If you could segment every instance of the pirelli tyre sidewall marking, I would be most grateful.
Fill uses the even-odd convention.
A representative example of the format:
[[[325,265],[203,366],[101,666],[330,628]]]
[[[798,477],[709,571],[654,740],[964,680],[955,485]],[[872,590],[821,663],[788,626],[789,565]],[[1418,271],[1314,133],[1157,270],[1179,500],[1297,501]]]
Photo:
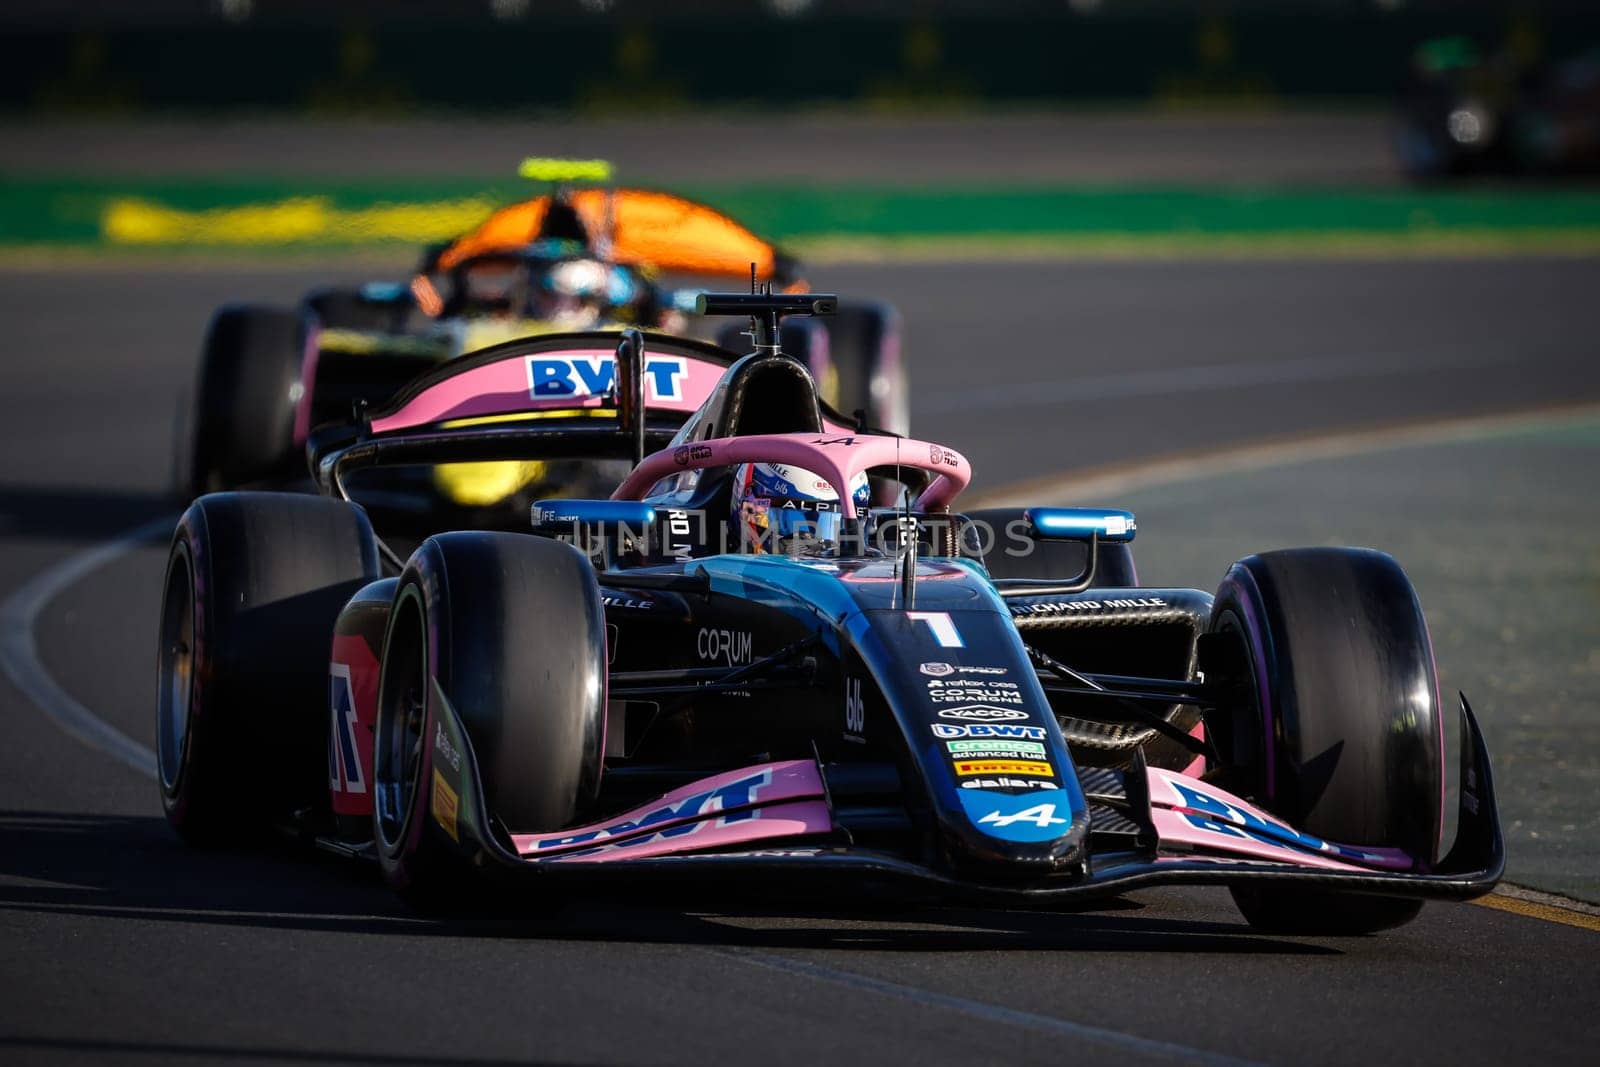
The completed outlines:
[[[430,810],[437,824],[455,841],[460,842],[457,826],[458,802],[458,794],[446,781],[436,766],[432,774],[432,791]]]

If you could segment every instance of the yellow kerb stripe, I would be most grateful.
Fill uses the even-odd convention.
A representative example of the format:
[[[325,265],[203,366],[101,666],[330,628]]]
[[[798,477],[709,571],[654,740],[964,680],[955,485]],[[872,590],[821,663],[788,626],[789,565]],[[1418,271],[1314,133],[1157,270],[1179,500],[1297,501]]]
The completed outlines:
[[[1497,893],[1474,899],[1473,904],[1501,911],[1596,932],[1600,932],[1600,915]]]

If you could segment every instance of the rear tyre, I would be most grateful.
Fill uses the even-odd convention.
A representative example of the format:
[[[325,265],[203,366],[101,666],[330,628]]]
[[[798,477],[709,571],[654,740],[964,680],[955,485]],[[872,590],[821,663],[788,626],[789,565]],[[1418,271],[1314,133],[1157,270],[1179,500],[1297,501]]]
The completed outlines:
[[[780,341],[782,350],[805,363],[816,378],[821,399],[851,420],[858,410],[864,412],[869,428],[888,430],[903,436],[910,433],[909,382],[901,351],[901,326],[898,311],[885,303],[840,303],[835,315],[818,318],[791,318],[782,323]],[[725,323],[715,333],[718,345],[743,354],[752,348],[747,324]]]
[[[1434,862],[1441,828],[1443,744],[1434,659],[1420,604],[1409,581],[1392,557],[1364,549],[1308,548],[1265,553],[1239,561],[1229,570],[1214,600],[1209,631],[1218,635],[1249,699],[1206,723],[1223,750],[1246,762],[1244,780],[1259,806],[1316,836],[1342,844],[1403,849],[1424,870]],[[1410,921],[1420,911],[1421,901],[1270,885],[1235,887],[1233,897],[1250,925],[1279,933],[1366,934]]]
[[[1020,535],[1026,527],[1025,510],[1020,508],[990,508],[964,512],[976,538],[963,538],[963,553],[982,562],[992,578],[1003,579],[1019,578],[1066,582],[1081,574],[1087,562],[1089,548],[1083,542],[1060,540],[1032,540]],[[1137,575],[1130,545],[1118,542],[1107,542],[1097,545],[1096,565],[1090,584],[1090,588],[1122,588],[1137,586]]]
[[[409,305],[375,302],[366,298],[359,289],[324,288],[313,292],[306,297],[305,304],[316,316],[318,322],[323,328],[372,332],[399,332],[409,312]]]
[[[458,902],[473,870],[467,858],[474,846],[455,817],[466,778],[437,744],[442,693],[466,734],[466,751],[455,754],[464,768],[474,769],[486,803],[484,832],[504,837],[511,832],[549,831],[573,824],[596,799],[602,771],[607,639],[598,586],[585,556],[565,544],[521,534],[462,532],[431,537],[413,554],[400,581],[384,651],[376,725],[374,834],[385,879],[413,906],[426,911],[448,910]]]
[[[295,452],[293,436],[295,410],[301,383],[300,331],[297,316],[287,309],[227,304],[212,317],[203,345],[196,401],[189,487],[195,496],[294,471]]]
[[[841,302],[835,315],[818,320],[828,332],[831,372],[836,378],[834,406],[844,414],[853,416],[858,409],[865,412],[868,426],[907,436],[910,431],[909,380],[901,348],[901,326],[899,313],[888,304]]]
[[[370,525],[361,509],[344,502],[291,494],[229,493],[201,497],[183,515],[172,540],[165,580],[158,655],[158,774],[165,815],[178,834],[192,844],[209,844],[236,837],[267,818],[326,802],[328,656],[333,624],[342,605],[362,585],[378,576],[378,552]]]

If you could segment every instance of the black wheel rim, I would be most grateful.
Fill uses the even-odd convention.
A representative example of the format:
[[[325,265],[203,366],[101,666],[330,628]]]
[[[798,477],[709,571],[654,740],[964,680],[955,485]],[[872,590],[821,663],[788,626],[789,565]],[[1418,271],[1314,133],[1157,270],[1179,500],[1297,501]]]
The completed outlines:
[[[182,549],[174,553],[169,565],[162,613],[158,673],[158,769],[163,790],[170,796],[176,793],[181,782],[185,753],[190,731],[195,671],[195,605],[190,558]]]
[[[400,613],[386,646],[379,698],[378,725],[374,757],[374,806],[379,844],[391,853],[404,839],[420,782],[428,692],[427,644],[422,609],[414,596],[401,596]]]

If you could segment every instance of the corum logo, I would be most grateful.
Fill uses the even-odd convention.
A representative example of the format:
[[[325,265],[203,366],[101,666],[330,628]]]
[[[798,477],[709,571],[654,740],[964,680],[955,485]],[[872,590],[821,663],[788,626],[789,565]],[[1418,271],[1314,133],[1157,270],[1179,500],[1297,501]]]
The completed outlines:
[[[934,677],[947,677],[956,670],[951,664],[940,662],[925,662],[920,665],[920,670],[923,674]]]
[[[1012,721],[1026,720],[1030,717],[1027,712],[1016,709],[1006,709],[979,705],[954,708],[940,709],[938,714],[941,718],[981,722]]]

